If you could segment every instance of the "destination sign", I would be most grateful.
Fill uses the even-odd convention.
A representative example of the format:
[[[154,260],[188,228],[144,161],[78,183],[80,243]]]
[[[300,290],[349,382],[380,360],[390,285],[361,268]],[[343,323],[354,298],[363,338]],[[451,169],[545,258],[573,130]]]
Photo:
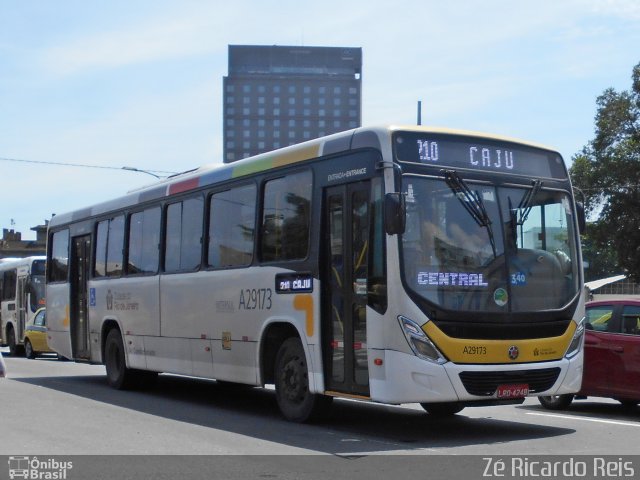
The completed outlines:
[[[277,274],[275,280],[276,292],[280,294],[293,293],[301,293],[305,292],[309,293],[313,291],[313,277],[311,273],[285,273],[281,274]]]
[[[567,179],[567,173],[561,156],[555,152],[509,142],[503,142],[482,138],[444,134],[433,134],[418,132],[403,132],[396,134],[394,143],[395,157],[398,161],[417,163],[444,168],[460,168],[490,172],[513,174],[537,177]]]

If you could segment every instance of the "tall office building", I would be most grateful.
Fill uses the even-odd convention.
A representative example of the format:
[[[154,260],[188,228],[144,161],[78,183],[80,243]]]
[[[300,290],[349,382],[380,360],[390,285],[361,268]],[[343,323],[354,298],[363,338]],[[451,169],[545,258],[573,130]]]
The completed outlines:
[[[224,104],[223,112],[224,158],[225,163],[326,135],[361,126],[362,49],[337,47],[248,46],[230,45],[228,55],[228,76],[223,78]]]

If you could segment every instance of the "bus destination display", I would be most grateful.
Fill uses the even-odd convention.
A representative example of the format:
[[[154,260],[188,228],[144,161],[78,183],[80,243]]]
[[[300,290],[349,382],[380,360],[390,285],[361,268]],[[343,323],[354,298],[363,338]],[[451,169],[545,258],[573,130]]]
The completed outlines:
[[[463,137],[441,134],[407,133],[396,134],[394,145],[396,158],[400,161],[418,163],[435,166],[507,173],[537,177],[556,178],[567,178],[566,172],[561,156],[554,152],[517,144],[470,137]]]

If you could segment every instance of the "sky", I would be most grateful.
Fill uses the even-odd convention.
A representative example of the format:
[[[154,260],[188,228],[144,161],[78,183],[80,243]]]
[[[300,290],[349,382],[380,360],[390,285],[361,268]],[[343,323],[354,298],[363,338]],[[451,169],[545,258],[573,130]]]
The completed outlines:
[[[319,1],[291,0],[0,0],[0,228],[16,229],[28,240],[36,237],[29,229],[60,213],[102,202],[155,181],[151,175],[121,169],[125,166],[164,174],[222,162],[222,80],[227,75],[228,45],[285,45],[361,47],[363,51],[362,125],[416,124],[417,100],[422,100],[422,124],[480,131],[526,139],[555,147],[568,163],[593,137],[597,98],[605,89],[630,90],[632,68],[640,62],[640,3],[636,0],[469,0]],[[89,165],[101,168],[63,166],[50,163]]]

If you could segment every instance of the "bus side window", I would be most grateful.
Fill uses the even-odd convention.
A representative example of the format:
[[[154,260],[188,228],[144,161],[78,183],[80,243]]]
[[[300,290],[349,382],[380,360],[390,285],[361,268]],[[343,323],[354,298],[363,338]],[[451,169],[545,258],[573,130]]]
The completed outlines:
[[[210,201],[210,213],[208,251],[208,265],[212,267],[222,267],[245,266],[252,264],[255,234],[256,186],[252,184],[239,187],[212,195]]]
[[[307,257],[309,244],[310,212],[312,189],[312,177],[311,172],[301,172],[265,182],[264,192],[261,237],[261,261],[270,261],[302,260]]]
[[[169,272],[198,270],[201,262],[204,206],[204,200],[202,195],[179,202],[170,204],[167,209],[165,253],[165,271]]]
[[[51,257],[47,269],[49,273],[48,276],[50,282],[56,282],[67,281],[68,276],[69,244],[69,230],[62,230],[52,234],[50,238],[50,245],[48,249],[51,253]]]

